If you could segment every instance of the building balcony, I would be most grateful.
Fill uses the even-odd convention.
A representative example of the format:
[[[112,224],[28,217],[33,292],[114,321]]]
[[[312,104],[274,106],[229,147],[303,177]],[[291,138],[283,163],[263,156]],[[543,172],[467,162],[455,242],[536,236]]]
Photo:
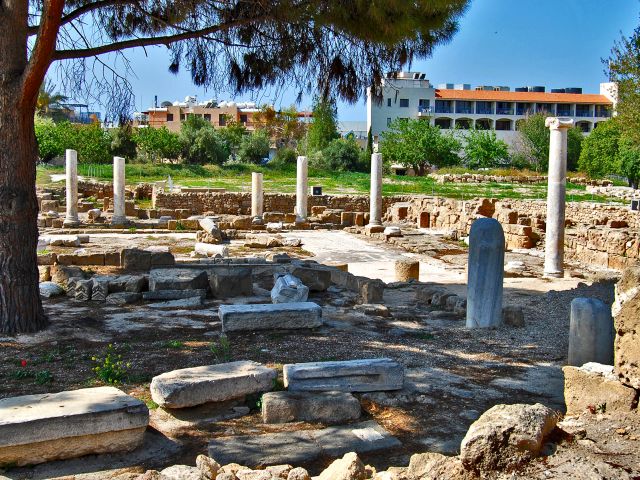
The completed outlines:
[[[513,115],[514,113],[514,109],[512,108],[496,108],[496,114],[499,115]]]
[[[591,111],[576,111],[575,116],[578,117],[593,117],[593,115]]]
[[[493,109],[489,108],[477,108],[475,113],[478,114],[489,115],[493,115]]]
[[[432,107],[428,106],[427,107],[421,106],[418,109],[418,115],[419,117],[426,116],[430,116],[433,112],[433,111]]]
[[[449,106],[436,106],[435,109],[435,113],[447,114],[451,114],[452,112],[452,108]]]
[[[573,112],[569,109],[565,110],[558,109],[557,112],[557,116],[560,117],[569,117],[573,116],[572,113]]]
[[[467,108],[459,107],[461,108],[456,108],[455,113],[458,114],[472,114],[474,113],[472,108]]]

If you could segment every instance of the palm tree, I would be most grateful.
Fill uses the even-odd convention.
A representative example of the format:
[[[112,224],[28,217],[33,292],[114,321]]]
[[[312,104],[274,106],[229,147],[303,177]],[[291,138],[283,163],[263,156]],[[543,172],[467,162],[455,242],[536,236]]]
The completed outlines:
[[[36,106],[36,110],[39,115],[46,116],[51,116],[51,110],[53,109],[60,110],[60,103],[67,101],[68,97],[55,92],[55,84],[45,81],[40,88]]]

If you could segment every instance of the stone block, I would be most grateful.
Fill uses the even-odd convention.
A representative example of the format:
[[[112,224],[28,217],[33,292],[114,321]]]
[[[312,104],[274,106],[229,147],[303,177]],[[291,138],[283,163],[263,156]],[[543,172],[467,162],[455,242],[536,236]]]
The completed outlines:
[[[151,394],[154,401],[164,408],[180,408],[191,407],[210,402],[220,402],[242,397],[249,394],[264,392],[270,390],[277,375],[275,370],[265,367],[259,363],[248,361],[237,361],[228,363],[206,366],[195,367],[167,372],[153,378],[150,387]]]
[[[77,280],[74,286],[73,291],[75,299],[81,301],[87,301],[91,300],[92,296],[93,288],[93,279],[87,280]]]
[[[640,267],[635,266],[626,269],[616,287],[616,298],[613,310],[616,333],[614,346],[615,354],[615,372],[623,383],[636,389],[640,389]]]
[[[209,243],[197,242],[194,248],[194,252],[197,254],[204,255],[208,257],[215,257],[217,256],[228,257],[229,253],[227,245],[221,245]]]
[[[109,294],[106,298],[106,303],[112,305],[121,306],[134,303],[142,299],[142,295],[140,293],[126,292],[118,292]]]
[[[105,302],[109,293],[109,281],[105,279],[95,279],[94,277],[92,287],[91,300],[99,302]]]
[[[331,270],[327,268],[317,267],[313,267],[295,266],[291,273],[302,281],[309,289],[311,291],[317,292],[324,291],[331,285]]]
[[[363,278],[363,282],[359,282],[359,287],[360,301],[365,304],[379,304],[383,302],[383,296],[386,285],[382,280],[376,279],[371,280],[364,277],[358,277]]]
[[[580,367],[568,366],[563,367],[564,377],[564,396],[567,409],[567,415],[579,415],[591,409],[595,409],[601,406],[605,408],[606,413],[617,412],[630,412],[634,407],[636,393],[634,389],[622,384],[614,373],[614,367],[593,362],[584,364]]]
[[[197,269],[187,268],[162,268],[151,270],[149,277],[149,291],[168,290],[184,290],[207,289],[208,285],[208,277],[206,271]]]
[[[419,280],[420,264],[418,260],[404,259],[406,260],[397,260],[395,263],[395,280],[400,282],[404,282],[412,280]]]
[[[113,387],[98,387],[44,394],[31,395],[0,399],[0,465],[11,464],[19,466],[87,455],[132,450],[140,446],[149,420],[148,410],[144,403]]]
[[[397,390],[402,389],[404,384],[404,366],[388,358],[372,359],[292,364],[285,365],[283,370],[284,374],[284,385],[291,391],[325,391],[364,392]]]
[[[306,302],[308,298],[309,288],[304,285],[300,279],[290,274],[286,274],[278,277],[271,292],[272,303],[276,304],[281,303],[285,303]]]
[[[73,254],[58,254],[57,259],[57,263],[64,265],[93,266],[95,265],[100,266],[104,265],[105,258],[103,253],[75,253]]]
[[[302,329],[315,328],[322,325],[322,309],[316,304],[312,302],[299,302],[297,303],[270,304],[230,305],[221,305],[219,309],[219,316],[222,322],[222,332],[247,331],[282,329]]]
[[[251,296],[253,293],[253,277],[251,268],[241,267],[231,267],[227,268],[219,268],[210,272],[209,277],[209,283],[212,293],[215,298],[228,298],[242,296]]]
[[[142,298],[147,301],[167,301],[184,299],[196,297],[205,298],[207,293],[207,289],[196,289],[192,290],[160,290],[144,292],[142,294]]]
[[[120,265],[123,269],[131,271],[148,271],[151,267],[151,252],[135,248],[131,249],[126,248],[121,250]]]
[[[104,265],[107,266],[114,266],[118,267],[120,266],[121,256],[120,252],[116,251],[107,251],[104,255]]]
[[[168,252],[151,252],[150,266],[151,268],[156,267],[169,267],[175,265],[175,259],[172,253]]]
[[[57,255],[52,252],[48,252],[50,253],[42,254],[38,254],[37,257],[37,262],[39,266],[48,266],[53,265],[56,263]]]
[[[262,415],[264,423],[284,423],[300,421],[315,422],[327,424],[341,424],[361,418],[361,407],[357,398],[346,392],[290,392],[282,391],[265,393],[262,398]]]

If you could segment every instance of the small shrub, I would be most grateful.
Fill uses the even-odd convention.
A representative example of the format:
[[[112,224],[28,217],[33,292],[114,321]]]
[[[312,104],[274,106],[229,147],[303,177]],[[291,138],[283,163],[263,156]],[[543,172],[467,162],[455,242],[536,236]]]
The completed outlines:
[[[225,336],[221,336],[217,342],[211,342],[210,349],[218,361],[223,362],[228,362],[231,357],[231,347],[229,339]]]
[[[35,373],[35,380],[37,384],[42,385],[44,385],[52,382],[53,381],[53,377],[52,373],[48,370],[42,370]]]
[[[166,341],[164,344],[165,347],[173,349],[181,349],[184,347],[184,343],[180,341],[176,340],[169,340],[171,341]]]
[[[281,165],[296,164],[297,160],[297,155],[295,150],[290,148],[280,148],[277,152],[274,158],[271,163]]]
[[[120,384],[126,376],[131,364],[123,362],[121,355],[116,353],[116,351],[112,344],[109,344],[107,348],[105,356],[102,358],[94,356],[91,360],[97,364],[93,369],[98,380],[108,384]]]
[[[186,230],[186,228],[182,222],[178,221],[177,221],[175,230],[178,231],[182,231]]]

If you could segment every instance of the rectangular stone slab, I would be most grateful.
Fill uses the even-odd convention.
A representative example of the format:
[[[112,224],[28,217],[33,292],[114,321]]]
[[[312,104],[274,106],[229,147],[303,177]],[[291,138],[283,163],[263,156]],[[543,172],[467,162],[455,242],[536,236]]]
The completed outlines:
[[[294,329],[315,328],[322,325],[322,308],[313,302],[294,302],[296,303],[278,304],[223,305],[219,306],[219,314],[224,332],[284,329]]]
[[[402,389],[404,384],[404,366],[388,358],[323,362],[316,362],[284,365],[284,386],[293,391],[327,391],[362,392],[397,390]]]
[[[50,394],[41,394],[7,398],[0,400],[0,464],[26,465],[62,458],[70,458],[92,453],[102,453],[136,448],[140,444],[149,420],[148,409],[144,403],[113,387],[96,387]]]
[[[349,393],[345,392],[299,392],[279,391],[265,393],[262,397],[262,414],[264,423],[285,423],[299,421],[318,422],[330,425],[337,424],[342,424],[359,419],[361,414],[361,406],[359,400]]]
[[[287,464],[299,465],[311,462],[321,457],[338,457],[353,451],[361,453],[389,449],[401,446],[400,442],[374,421],[316,430],[311,430],[231,437],[219,437],[209,442],[209,455],[221,464],[240,463],[251,468],[270,465]]]
[[[151,270],[149,277],[149,291],[168,290],[185,290],[208,289],[208,277],[206,271],[186,268],[161,268]]]
[[[167,372],[153,378],[150,387],[151,394],[154,401],[164,408],[182,408],[195,406],[210,402],[219,402],[241,397],[250,394],[272,390],[273,382],[277,375],[276,371],[253,361],[237,361],[228,363],[190,368]]]

